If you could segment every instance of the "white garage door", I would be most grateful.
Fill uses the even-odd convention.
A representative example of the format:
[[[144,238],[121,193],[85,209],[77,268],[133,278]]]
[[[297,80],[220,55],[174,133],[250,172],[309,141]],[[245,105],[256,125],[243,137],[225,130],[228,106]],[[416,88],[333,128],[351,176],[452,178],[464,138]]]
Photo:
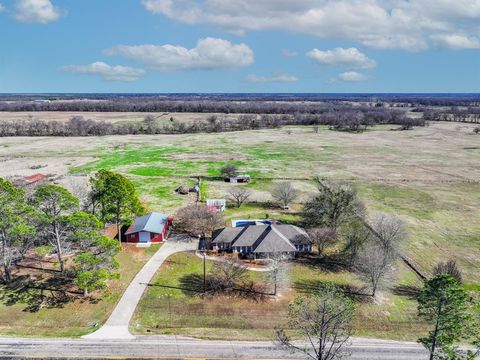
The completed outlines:
[[[147,243],[150,242],[150,233],[146,232],[140,232],[139,237],[139,242],[143,243]]]

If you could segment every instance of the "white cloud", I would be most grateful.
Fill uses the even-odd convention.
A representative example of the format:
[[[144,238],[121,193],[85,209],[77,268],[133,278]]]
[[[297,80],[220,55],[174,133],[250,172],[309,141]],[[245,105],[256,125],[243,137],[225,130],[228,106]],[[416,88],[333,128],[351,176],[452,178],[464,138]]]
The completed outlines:
[[[364,69],[373,68],[376,66],[376,62],[365,55],[355,48],[336,48],[332,50],[322,51],[318,49],[314,49],[308,52],[306,55],[312,58],[321,64],[337,66],[344,66],[352,68],[362,68]]]
[[[236,45],[226,40],[211,38],[206,38],[198,41],[195,48],[189,49],[181,46],[177,46],[168,44],[164,45],[143,45],[131,46],[121,45],[105,50],[104,54],[112,56],[118,55],[141,62],[152,68],[163,71],[181,70],[188,69],[215,69],[244,67],[250,65],[254,62],[254,53],[247,45],[242,43]]]
[[[353,71],[348,71],[350,72],[345,72],[338,75],[338,80],[345,82],[358,82],[368,80],[368,77],[365,75],[364,74]]]
[[[462,35],[450,34],[452,35],[448,35],[434,36],[431,38],[438,44],[445,47],[452,49],[452,50],[471,49],[480,48],[480,41],[478,37],[469,37]]]
[[[421,51],[439,43],[434,37],[462,33],[468,39],[480,34],[480,0],[295,0],[154,0],[141,0],[147,11],[189,24],[214,24],[227,31],[240,33],[251,30],[283,30],[326,38],[353,40],[373,48],[390,49],[402,49],[410,51]],[[457,42],[456,46],[463,48],[478,47],[475,42]],[[447,41],[446,46],[451,47]]]
[[[0,12],[2,12],[6,10],[5,6],[4,5],[0,3]]]
[[[294,82],[298,81],[298,77],[285,73],[281,73],[281,74],[270,76],[271,77],[253,75],[253,74],[247,76],[247,81],[254,83],[278,82]]]
[[[288,49],[284,49],[283,48],[282,53],[285,57],[294,57],[298,56],[298,53],[295,51],[293,51]]]
[[[15,17],[18,21],[25,22],[39,23],[44,24],[56,21],[60,18],[61,14],[58,8],[55,7],[50,0],[17,0]]]
[[[95,62],[87,65],[69,65],[62,68],[62,70],[69,73],[98,75],[102,76],[105,80],[114,81],[125,81],[129,82],[138,80],[142,76],[146,73],[143,69],[134,68],[123,66],[112,66],[103,62]]]

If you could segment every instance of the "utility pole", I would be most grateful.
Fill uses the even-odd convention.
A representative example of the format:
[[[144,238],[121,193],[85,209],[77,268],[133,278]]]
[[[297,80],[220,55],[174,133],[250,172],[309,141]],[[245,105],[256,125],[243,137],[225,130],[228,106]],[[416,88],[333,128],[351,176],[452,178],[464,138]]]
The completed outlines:
[[[203,252],[203,292],[205,295],[206,291],[206,254],[207,253]]]

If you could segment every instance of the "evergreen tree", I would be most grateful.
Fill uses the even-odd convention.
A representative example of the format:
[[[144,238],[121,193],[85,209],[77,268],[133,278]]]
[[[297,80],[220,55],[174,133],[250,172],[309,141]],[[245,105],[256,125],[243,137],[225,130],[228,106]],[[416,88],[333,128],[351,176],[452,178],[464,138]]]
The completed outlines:
[[[121,243],[121,224],[130,220],[132,216],[144,214],[144,209],[138,198],[135,187],[129,179],[122,175],[106,170],[101,170],[91,179],[92,191],[91,199],[92,203],[92,212],[98,216],[101,221],[105,223],[111,222],[116,223],[119,240]]]
[[[57,185],[49,184],[38,187],[34,194],[33,201],[41,214],[40,217],[41,223],[40,228],[40,232],[44,233],[49,242],[54,246],[60,266],[61,271],[64,272],[64,253],[71,240],[69,236],[71,231],[70,216],[78,210],[79,204],[79,199],[77,198],[67,190]]]
[[[12,274],[11,270],[12,264],[16,259],[20,258],[22,253],[24,253],[24,248],[30,244],[30,239],[35,235],[35,229],[31,222],[32,218],[33,210],[27,203],[24,191],[16,187],[10,182],[0,178],[0,253],[2,261],[3,273],[3,280],[7,283],[12,282]]]
[[[473,359],[473,354],[468,351],[461,351],[454,345],[461,341],[469,340],[476,337],[479,325],[474,314],[474,301],[468,293],[459,282],[449,275],[442,274],[434,277],[426,281],[423,289],[418,298],[418,315],[434,327],[426,337],[420,338],[419,342],[423,344],[430,354],[429,360],[440,359]]]

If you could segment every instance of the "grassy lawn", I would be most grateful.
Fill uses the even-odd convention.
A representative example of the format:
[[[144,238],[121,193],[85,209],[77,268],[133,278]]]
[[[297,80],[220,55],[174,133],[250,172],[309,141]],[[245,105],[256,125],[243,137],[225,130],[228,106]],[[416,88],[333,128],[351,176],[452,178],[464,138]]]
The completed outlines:
[[[203,275],[203,261],[192,253],[180,253],[172,256],[164,263],[153,279],[152,284],[144,295],[138,307],[130,325],[132,332],[142,334],[150,333],[161,334],[181,334],[212,339],[248,339],[271,338],[273,328],[283,316],[288,302],[287,298],[273,303],[226,296],[202,297],[199,288],[190,286],[187,278],[193,274]],[[254,282],[265,282],[265,277],[264,273],[249,271],[248,275]],[[212,266],[212,262],[207,260],[207,273]]]
[[[128,285],[136,274],[158,249],[159,245],[154,245],[149,248],[138,248],[129,245],[117,256],[120,266],[119,271],[121,275],[119,280],[111,281],[103,294],[96,294],[92,300],[76,297],[67,302],[60,302],[55,306],[33,311],[29,310],[32,304],[38,301],[39,292],[31,289],[20,289],[16,291],[1,289],[2,297],[0,301],[0,334],[4,335],[36,337],[74,337],[81,336],[94,331],[105,322]],[[53,296],[47,290],[44,295]]]
[[[446,259],[455,259],[462,269],[464,279],[467,283],[476,284],[480,283],[480,222],[471,220],[480,218],[480,184],[472,184],[460,183],[455,185],[445,184],[408,186],[368,184],[358,184],[357,188],[361,197],[366,203],[370,211],[381,211],[396,214],[406,222],[409,230],[409,238],[404,248],[404,252],[420,271],[428,275],[437,263]]]
[[[191,253],[174,254],[167,260],[155,276],[151,286],[144,295],[131,322],[131,331],[140,334],[176,334],[214,339],[270,340],[273,335],[273,329],[278,326],[285,326],[288,303],[297,295],[307,295],[322,283],[334,282],[341,286],[357,289],[363,284],[353,274],[345,271],[330,271],[307,262],[290,263],[289,268],[289,283],[282,291],[278,299],[269,299],[257,301],[225,296],[203,297],[190,286],[187,279],[193,274],[202,275],[202,260]],[[396,290],[400,295],[387,292],[380,294],[381,303],[373,303],[369,297],[355,297],[357,305],[357,314],[354,320],[355,335],[382,338],[404,339],[413,340],[425,333],[427,327],[416,318],[416,302],[404,294],[407,285],[420,286],[419,282],[407,273],[408,283],[403,284]],[[267,280],[264,273],[248,272],[252,279],[261,282]],[[207,262],[207,271],[212,267],[212,262]],[[399,272],[408,271],[400,266]]]
[[[405,267],[401,263],[397,263],[397,272],[403,280],[386,287],[377,296],[375,302],[368,296],[353,296],[357,307],[356,316],[353,323],[355,336],[360,336],[404,340],[415,340],[420,336],[425,334],[427,327],[416,317],[417,305],[415,300],[409,296],[409,290],[422,287],[420,281]],[[353,273],[339,269],[330,269],[320,264],[315,266],[306,264],[293,264],[291,268],[291,281],[296,293],[306,295],[319,284],[326,282],[332,282],[346,289],[354,294],[359,293],[364,285],[362,281]]]

